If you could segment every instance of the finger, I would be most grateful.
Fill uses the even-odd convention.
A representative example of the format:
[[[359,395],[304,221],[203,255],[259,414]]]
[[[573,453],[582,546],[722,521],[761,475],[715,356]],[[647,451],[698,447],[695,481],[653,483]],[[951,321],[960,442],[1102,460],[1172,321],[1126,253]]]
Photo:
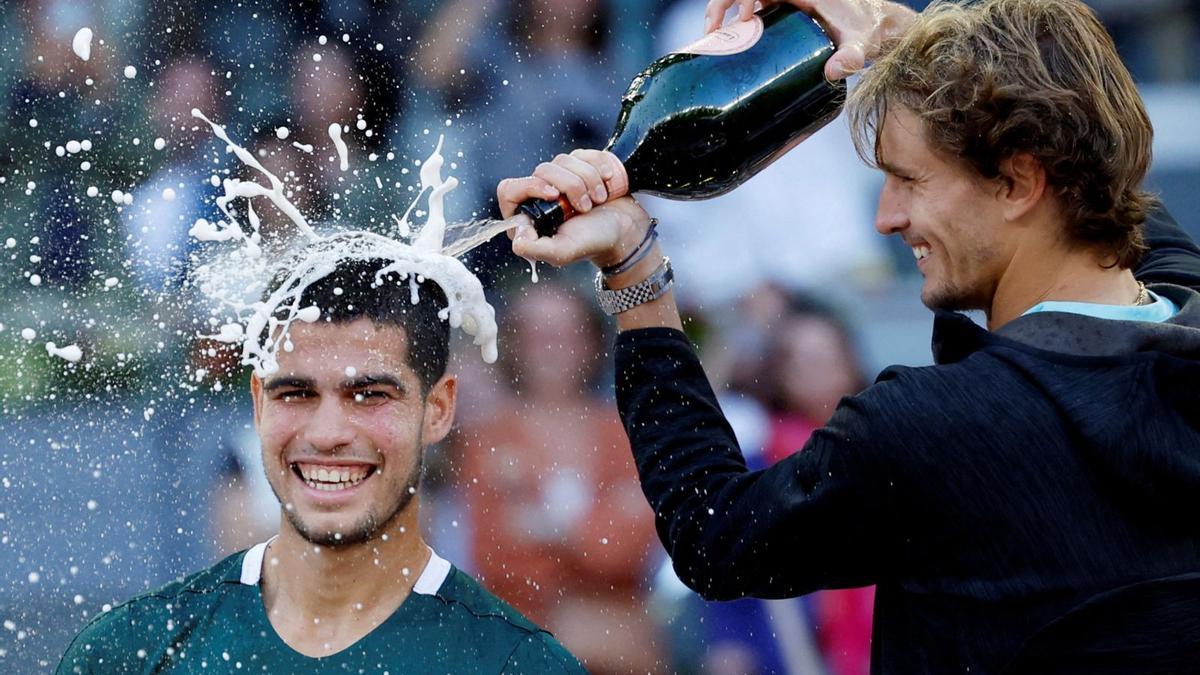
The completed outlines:
[[[594,205],[602,203],[608,199],[608,194],[600,168],[572,153],[568,155],[561,155],[557,156],[554,163],[569,170],[582,178],[587,186],[587,192]]]
[[[543,179],[535,176],[512,178],[502,180],[497,186],[496,194],[502,216],[506,218],[511,217],[519,204],[529,199],[555,199],[560,195],[559,190]]]
[[[583,257],[572,250],[570,245],[560,237],[539,237],[534,229],[529,226],[522,226],[518,231],[512,242],[512,249],[513,253],[523,258],[544,262],[558,267]]]
[[[559,164],[548,162],[544,162],[535,169],[534,176],[543,179],[564,194],[577,212],[585,213],[591,209],[593,203],[587,193],[588,188],[583,178]]]
[[[606,182],[612,179],[615,172],[614,168],[608,157],[616,158],[613,154],[605,151],[590,149],[576,149],[570,153],[572,156],[587,162],[596,168],[599,172],[601,176]]]
[[[832,57],[825,64],[825,76],[832,81],[843,79],[862,70],[865,66],[865,48],[861,42],[851,42],[840,46]]]
[[[734,0],[709,0],[706,6],[705,13],[705,34],[709,33],[719,28],[722,24],[727,9],[732,6]]]
[[[599,151],[607,167],[608,175],[606,179],[606,183],[610,197],[629,195],[630,190],[630,183],[627,171],[619,158],[611,152],[607,151]]]
[[[751,19],[755,10],[755,4],[756,0],[739,0],[739,19],[743,21],[747,21]]]
[[[511,241],[519,236],[527,238],[531,236],[535,238],[537,237],[536,231],[527,217],[517,219],[518,224],[514,227],[510,227],[505,233]]]
[[[587,162],[597,168],[604,180],[608,200],[626,195],[629,191],[629,182],[628,175],[620,159],[613,152],[590,149],[579,149],[572,152],[571,155]]]

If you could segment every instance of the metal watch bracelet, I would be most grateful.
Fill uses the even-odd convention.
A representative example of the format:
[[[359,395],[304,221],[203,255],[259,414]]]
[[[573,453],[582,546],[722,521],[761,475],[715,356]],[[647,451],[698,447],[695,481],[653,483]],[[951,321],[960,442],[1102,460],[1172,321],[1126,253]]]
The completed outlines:
[[[603,272],[597,272],[595,279],[595,290],[600,307],[607,315],[613,315],[627,311],[642,304],[662,297],[673,284],[674,275],[669,257],[664,257],[659,266],[644,280],[625,288],[613,290],[606,287]]]

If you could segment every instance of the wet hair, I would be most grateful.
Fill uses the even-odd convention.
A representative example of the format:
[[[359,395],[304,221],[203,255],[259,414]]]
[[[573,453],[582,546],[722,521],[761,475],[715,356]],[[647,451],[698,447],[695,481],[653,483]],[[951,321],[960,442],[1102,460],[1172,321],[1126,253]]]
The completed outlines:
[[[1079,0],[982,0],[962,5],[935,1],[899,39],[883,46],[884,54],[865,72],[846,105],[857,151],[869,163],[879,163],[879,131],[890,105],[913,111],[922,121],[925,139],[937,152],[960,159],[985,179],[1001,178],[1000,163],[1022,152],[1035,157],[1045,171],[1048,187],[1056,196],[1067,219],[1066,241],[1105,253],[1120,268],[1132,268],[1144,253],[1143,222],[1156,200],[1140,188],[1151,160],[1152,129],[1141,98],[1108,33],[1093,12]]]
[[[446,371],[449,351],[450,328],[448,321],[441,319],[438,314],[449,305],[445,293],[439,285],[431,281],[420,282],[418,292],[419,302],[413,305],[409,280],[392,273],[385,275],[376,285],[376,273],[391,262],[383,259],[340,261],[334,271],[309,285],[301,295],[300,307],[315,305],[321,309],[321,320],[343,325],[366,317],[377,327],[387,326],[400,328],[404,331],[408,348],[407,361],[420,380],[423,394],[427,394]],[[272,290],[282,282],[289,270],[283,270],[271,286]]]

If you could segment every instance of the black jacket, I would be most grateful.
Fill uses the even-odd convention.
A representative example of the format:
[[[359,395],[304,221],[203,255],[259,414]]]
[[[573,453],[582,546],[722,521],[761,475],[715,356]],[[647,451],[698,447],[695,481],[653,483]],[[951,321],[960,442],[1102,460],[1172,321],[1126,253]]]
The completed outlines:
[[[935,367],[890,367],[863,393],[843,400],[830,421],[796,454],[765,471],[749,472],[691,346],[678,330],[648,329],[621,333],[616,350],[618,403],[659,533],[681,579],[708,599],[793,596],[821,589],[877,584],[872,667],[878,673],[1200,672],[1200,293],[1200,249],[1163,213],[1147,225],[1148,252],[1136,275],[1182,308],[1178,316],[1163,324],[1113,321],[1051,311],[1020,317],[993,334],[960,315],[940,312],[934,322]]]

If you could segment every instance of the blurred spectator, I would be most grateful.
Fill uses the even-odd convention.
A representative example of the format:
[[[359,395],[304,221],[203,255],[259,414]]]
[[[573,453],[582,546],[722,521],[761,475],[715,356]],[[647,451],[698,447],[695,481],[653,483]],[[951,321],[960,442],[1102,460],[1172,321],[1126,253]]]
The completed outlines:
[[[705,352],[705,361],[727,361],[730,390],[720,394],[721,405],[734,429],[748,464],[754,469],[765,468],[803,447],[811,433],[826,422],[841,398],[861,391],[867,384],[849,325],[828,305],[807,294],[788,292],[776,285],[765,284],[739,300],[732,330],[716,337]],[[674,609],[673,634],[677,667],[713,675],[740,673],[825,673],[829,675],[865,675],[869,668],[874,588],[817,592],[801,598],[768,601],[753,599],[708,604],[688,592],[666,567],[659,573],[665,587],[679,583],[672,598],[663,598]]]
[[[170,162],[154,173],[133,191],[133,206],[122,211],[122,219],[128,231],[128,253],[134,274],[144,287],[157,292],[167,286],[177,287],[187,270],[187,256],[197,242],[186,234],[197,218],[204,217],[215,222],[220,216],[213,199],[221,193],[208,179],[214,168],[208,155],[219,148],[207,127],[200,125],[190,112],[197,108],[213,119],[222,118],[211,64],[193,55],[169,64],[155,80],[155,95],[150,102],[149,115],[153,136],[143,140],[139,146],[146,152],[159,152],[153,148],[156,138],[163,138]]]
[[[562,287],[545,282],[522,292],[504,317],[511,335],[506,341],[513,395],[492,417],[463,426],[457,450],[464,468],[457,482],[467,491],[474,568],[486,586],[553,633],[594,673],[660,672],[665,665],[644,604],[650,551],[655,548],[652,515],[641,494],[628,444],[613,404],[589,392],[589,379],[603,363],[598,323],[582,300]]]

